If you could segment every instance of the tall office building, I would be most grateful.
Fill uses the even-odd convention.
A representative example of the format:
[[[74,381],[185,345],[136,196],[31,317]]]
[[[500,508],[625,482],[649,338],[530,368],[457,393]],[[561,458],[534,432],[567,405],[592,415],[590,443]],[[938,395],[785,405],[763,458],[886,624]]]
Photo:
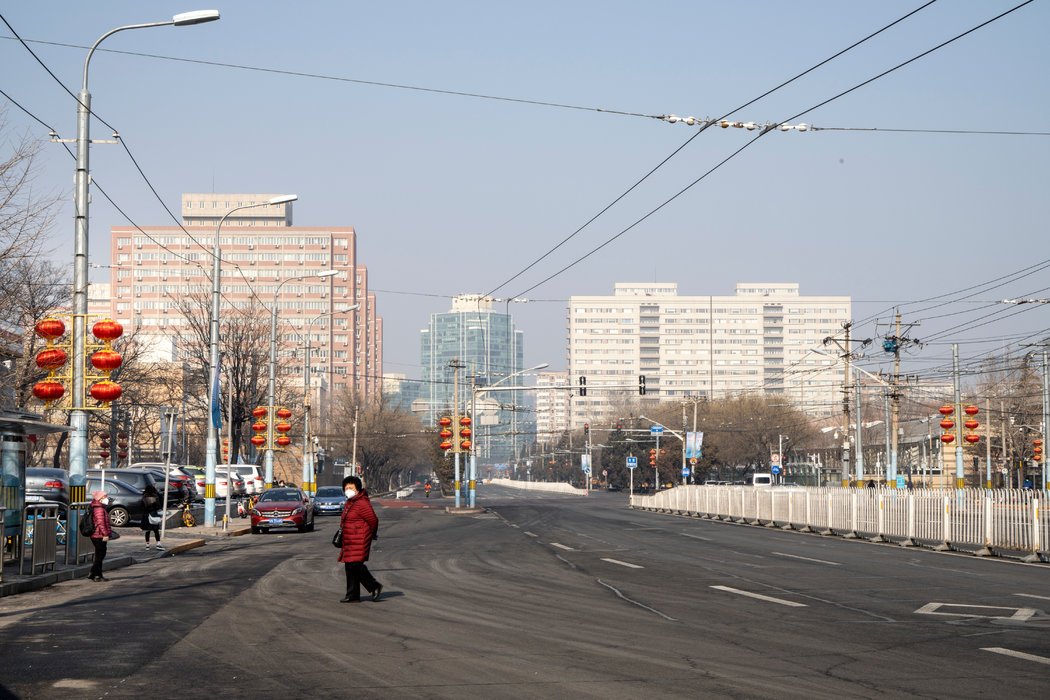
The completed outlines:
[[[357,259],[355,230],[351,227],[294,227],[291,203],[242,209],[226,217],[221,230],[221,291],[224,305],[256,309],[267,319],[277,286],[278,330],[280,347],[302,348],[308,324],[312,348],[311,387],[319,394],[347,388],[364,401],[380,398],[382,370],[382,319],[378,315],[375,295],[368,291],[367,270]],[[184,358],[180,346],[189,335],[189,321],[178,312],[173,301],[195,295],[210,299],[213,244],[219,222],[233,208],[268,201],[274,194],[183,194],[182,199],[183,230],[176,226],[116,226],[111,229],[111,268],[109,314],[134,332],[148,348],[150,361],[178,361]],[[302,352],[296,352],[294,358],[282,356],[278,372],[303,376]],[[340,273],[333,277],[296,279],[330,270]],[[357,311],[340,310],[359,303]]]
[[[842,369],[835,357],[817,353],[826,337],[840,335],[851,316],[851,299],[846,296],[800,296],[798,283],[738,283],[734,296],[679,296],[676,283],[616,283],[613,296],[574,296],[570,298],[568,333],[570,382],[585,378],[588,396],[573,398],[572,426],[579,429],[585,421],[614,420],[619,406],[633,399],[673,401],[685,397],[720,398],[751,393],[780,395],[811,415],[827,415],[841,410]],[[646,396],[638,396],[639,376],[645,376]]]
[[[537,375],[535,397],[536,442],[544,446],[556,444],[561,435],[569,429],[570,391],[565,387],[569,386],[569,373],[563,372],[542,372]]]
[[[447,312],[432,314],[428,328],[421,330],[421,362],[423,369],[422,385],[419,398],[414,402],[414,410],[423,415],[426,425],[434,425],[441,415],[451,415],[457,405],[460,414],[469,413],[472,400],[472,386],[485,387],[507,379],[508,385],[517,385],[523,378],[506,379],[523,368],[523,333],[515,329],[511,316],[497,311],[491,298],[478,295],[461,295],[453,299],[452,308]],[[532,402],[525,392],[494,391],[478,393],[476,399],[475,439],[479,457],[489,463],[510,459],[528,438],[518,436],[533,430],[532,413],[519,410]],[[453,365],[457,361],[460,367],[458,375],[459,388],[457,401],[453,402]]]

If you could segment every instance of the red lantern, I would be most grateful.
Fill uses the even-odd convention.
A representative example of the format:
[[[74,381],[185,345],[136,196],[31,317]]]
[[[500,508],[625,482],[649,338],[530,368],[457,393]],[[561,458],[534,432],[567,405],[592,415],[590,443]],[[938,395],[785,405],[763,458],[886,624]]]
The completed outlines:
[[[48,371],[53,371],[62,367],[68,361],[68,356],[66,352],[60,348],[53,347],[42,350],[36,357],[36,363],[39,368]]]
[[[266,416],[268,412],[267,407],[255,407],[251,413],[252,416],[256,418],[262,418]]]
[[[35,331],[37,335],[48,340],[53,340],[58,338],[65,334],[65,325],[63,321],[58,319],[50,318],[39,321],[35,326]]]
[[[443,440],[449,440],[453,435],[453,433],[450,429],[446,428],[439,431],[439,437]]]
[[[947,430],[952,429],[955,425],[954,421],[948,418],[944,418],[939,424],[942,429]]]
[[[1034,439],[1032,442],[1033,446],[1040,447],[1044,444],[1042,439]]]
[[[104,349],[94,353],[91,358],[91,363],[96,369],[104,371],[111,371],[119,368],[122,363],[122,356],[118,353],[109,349]]]
[[[265,436],[259,435],[255,435],[250,439],[251,443],[257,447],[260,447],[265,444],[266,440]]]
[[[286,435],[282,435],[276,438],[277,444],[283,447],[287,446],[291,444],[291,438]]]
[[[117,444],[119,449],[123,449],[127,448],[128,444],[129,443],[125,440],[119,440]]]
[[[119,440],[126,440],[128,437],[127,433],[121,432],[119,432],[117,436]]]
[[[1036,448],[1033,448],[1033,454],[1036,460],[1039,460],[1042,454],[1042,448],[1038,447],[1034,447]]]
[[[117,453],[118,460],[119,459],[126,459],[128,455],[129,454],[125,451],[121,451]]]
[[[123,327],[115,321],[107,319],[96,322],[92,328],[92,334],[98,339],[104,341],[112,341],[118,339],[123,333]]]
[[[443,450],[447,450],[452,449],[453,445],[450,441],[446,440],[440,443],[439,447]]]
[[[292,427],[289,423],[281,422],[274,427],[278,432],[285,433],[289,432]]]
[[[469,427],[465,427],[460,429],[459,433],[462,438],[468,438],[472,435],[472,431]]]
[[[460,444],[461,449],[466,450],[470,450],[472,444],[470,440],[463,440]]]
[[[277,417],[281,419],[286,420],[292,417],[292,410],[283,407],[278,409],[276,413]]]
[[[979,409],[976,405],[968,405],[963,409],[966,415],[971,416],[977,415],[979,413]]]
[[[65,388],[60,382],[54,381],[42,381],[36,383],[33,388],[33,393],[35,397],[44,401],[55,401],[63,396]]]
[[[465,416],[460,418],[459,423],[462,426],[469,426],[473,423],[470,417]]]
[[[971,419],[964,421],[964,427],[970,430],[976,430],[980,425],[978,421]]]
[[[438,420],[438,424],[443,427],[451,426],[452,422],[452,419],[448,417],[443,417]]]
[[[108,459],[110,455],[109,451],[104,450],[100,451],[99,456],[103,459]]]
[[[91,386],[89,393],[95,400],[106,403],[119,399],[122,394],[122,390],[119,384],[108,380],[104,380],[96,383]]]
[[[259,433],[263,432],[267,430],[267,423],[259,421],[252,425],[252,431]]]
[[[968,443],[972,444],[976,444],[980,440],[980,436],[974,433],[970,433],[964,436],[964,440]]]
[[[940,435],[940,439],[943,443],[948,444],[955,440],[955,435],[948,433]]]
[[[945,404],[940,407],[939,410],[940,413],[945,416],[949,416],[954,413],[954,409],[951,405]]]

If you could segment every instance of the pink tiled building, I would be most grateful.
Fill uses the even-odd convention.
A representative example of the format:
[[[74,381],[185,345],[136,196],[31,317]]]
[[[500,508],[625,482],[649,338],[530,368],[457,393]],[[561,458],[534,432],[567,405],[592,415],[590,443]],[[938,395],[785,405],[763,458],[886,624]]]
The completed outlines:
[[[301,347],[307,323],[311,330],[311,385],[317,395],[349,389],[366,402],[381,396],[382,356],[382,319],[378,315],[375,295],[368,291],[367,270],[357,259],[354,227],[310,227],[292,226],[292,203],[243,209],[226,218],[221,231],[223,305],[256,306],[267,316],[278,285],[278,333],[282,347]],[[149,346],[150,360],[181,361],[180,342],[185,342],[187,321],[173,306],[173,299],[192,294],[211,294],[212,247],[218,222],[233,208],[268,200],[276,194],[184,194],[182,198],[182,223],[189,235],[177,226],[118,226],[111,229],[110,313]],[[278,364],[281,373],[302,375],[302,352],[283,356]],[[337,276],[299,280],[295,278],[330,270],[339,271]],[[339,310],[359,303],[356,311]]]

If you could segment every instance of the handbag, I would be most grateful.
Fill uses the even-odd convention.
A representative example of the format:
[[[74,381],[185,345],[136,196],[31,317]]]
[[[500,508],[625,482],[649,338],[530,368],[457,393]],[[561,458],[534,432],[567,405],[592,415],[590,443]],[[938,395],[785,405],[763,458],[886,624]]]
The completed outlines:
[[[162,515],[158,512],[150,512],[147,517],[149,526],[150,525],[158,526],[162,524],[163,520]]]
[[[110,532],[109,538],[111,541],[114,540],[118,539],[121,537],[120,533],[115,530],[111,530],[111,534]]]
[[[341,528],[334,533],[332,540],[332,545],[337,548],[341,548],[343,543],[343,534]]]

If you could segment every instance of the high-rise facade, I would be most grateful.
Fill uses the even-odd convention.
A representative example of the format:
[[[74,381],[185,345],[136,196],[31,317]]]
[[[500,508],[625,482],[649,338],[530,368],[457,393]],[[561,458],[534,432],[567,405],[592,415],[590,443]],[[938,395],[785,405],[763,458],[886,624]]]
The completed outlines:
[[[536,442],[544,446],[556,444],[558,440],[569,428],[570,397],[568,373],[563,371],[537,373],[535,397]]]
[[[367,270],[357,259],[354,227],[294,227],[291,203],[242,209],[226,217],[221,229],[221,290],[223,307],[257,308],[266,320],[277,289],[278,334],[280,347],[303,347],[307,326],[312,347],[311,386],[317,393],[347,389],[364,401],[380,397],[382,369],[382,319],[378,315],[375,295],[368,290]],[[124,324],[147,348],[150,361],[181,361],[185,356],[183,344],[191,337],[189,320],[178,311],[174,300],[195,296],[210,299],[213,243],[219,221],[234,208],[265,202],[276,195],[264,194],[209,194],[184,194],[182,198],[182,228],[175,226],[115,226],[111,230],[110,316]],[[302,352],[280,357],[278,372],[303,376]],[[339,274],[324,278],[310,277],[332,269]],[[344,310],[357,303],[357,310]]]
[[[798,283],[738,283],[733,296],[679,296],[676,283],[616,283],[613,296],[572,296],[569,303],[568,336],[570,382],[585,378],[588,396],[573,398],[572,426],[579,429],[584,422],[616,419],[619,406],[632,399],[673,401],[688,397],[720,398],[751,393],[781,396],[809,414],[824,415],[841,410],[842,365],[832,356],[820,353],[823,338],[840,335],[851,317],[851,299],[846,296],[800,296]],[[639,376],[645,376],[646,394],[639,397]]]
[[[421,364],[423,368],[422,387],[413,409],[424,415],[426,425],[434,425],[441,415],[451,415],[457,408],[460,414],[470,413],[472,401],[477,409],[474,429],[479,457],[489,463],[512,458],[516,447],[525,442],[516,435],[532,430],[532,415],[519,410],[526,402],[525,392],[499,391],[472,393],[472,387],[484,387],[504,381],[509,385],[518,385],[522,377],[507,378],[523,369],[523,333],[515,328],[511,316],[496,310],[492,298],[476,295],[461,295],[453,299],[452,308],[447,312],[432,314],[427,328],[421,330]],[[458,395],[453,402],[454,364],[458,364]]]

